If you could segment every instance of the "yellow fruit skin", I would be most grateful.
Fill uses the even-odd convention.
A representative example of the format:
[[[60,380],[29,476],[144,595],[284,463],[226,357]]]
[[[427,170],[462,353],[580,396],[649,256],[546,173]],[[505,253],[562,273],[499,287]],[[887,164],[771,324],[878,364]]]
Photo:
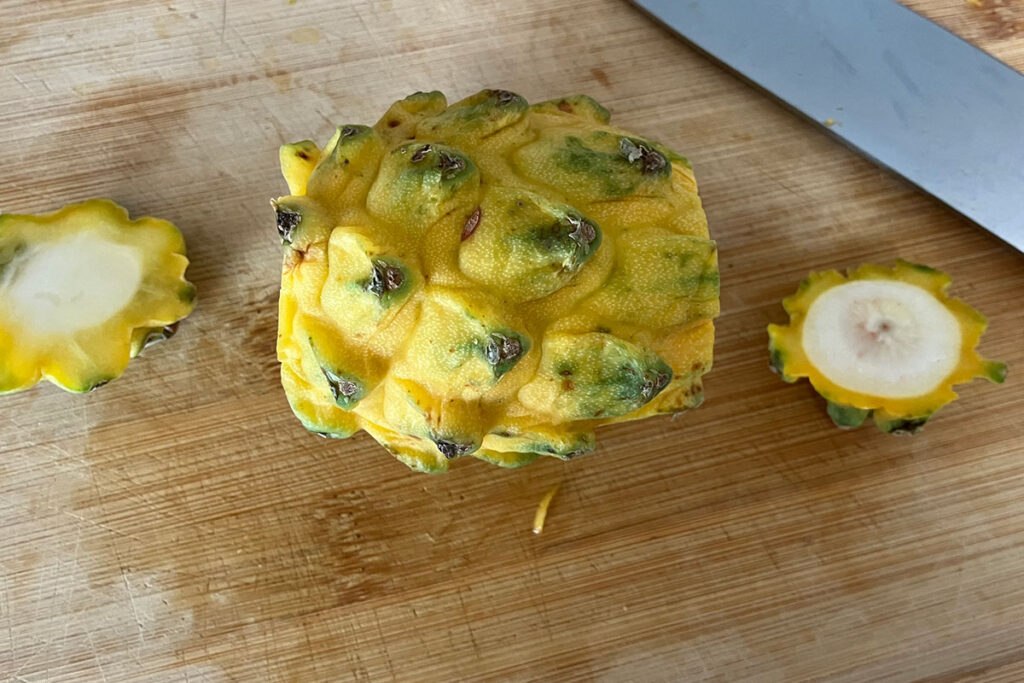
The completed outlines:
[[[811,273],[800,285],[796,293],[783,301],[783,305],[790,318],[789,325],[768,325],[772,368],[788,383],[806,377],[818,393],[830,403],[830,414],[840,427],[856,426],[869,415],[883,431],[916,432],[935,412],[958,397],[952,386],[980,377],[999,384],[1005,379],[1006,367],[1003,363],[982,359],[975,350],[987,325],[986,317],[962,301],[950,298],[946,292],[952,279],[946,274],[929,267],[898,260],[892,268],[866,264],[852,270],[845,276],[834,270]],[[888,398],[852,391],[831,381],[809,361],[803,349],[802,337],[804,319],[813,302],[826,290],[853,280],[890,280],[915,285],[933,296],[956,317],[961,334],[960,361],[950,375],[930,392],[907,398]],[[843,409],[861,411],[860,415],[848,416]]]
[[[543,455],[569,460],[595,449],[594,429],[603,424],[689,410],[703,401],[702,376],[711,369],[715,318],[719,313],[717,257],[689,163],[666,148],[609,126],[608,111],[587,96],[572,96],[531,105],[513,92],[486,90],[449,106],[441,92],[417,93],[394,104],[375,126],[341,125],[321,151],[305,141],[281,148],[282,171],[292,194],[274,201],[284,248],[278,351],[284,386],[294,412],[309,430],[338,437],[364,429],[409,467],[424,472],[444,472],[455,458],[470,455],[503,467],[523,466]]]
[[[320,150],[316,143],[307,140],[296,143],[282,146],[279,153],[282,173],[289,187],[289,192],[293,195],[304,195],[306,191],[307,180],[320,158]]]
[[[90,199],[42,216],[0,214],[0,257],[6,247],[14,244],[45,245],[87,231],[95,231],[111,242],[135,248],[141,256],[142,279],[134,295],[121,310],[103,323],[68,334],[50,333],[43,335],[29,332],[18,323],[8,302],[0,291],[0,394],[24,390],[45,379],[73,393],[89,391],[121,375],[129,362],[148,344],[173,334],[176,323],[189,315],[195,306],[195,288],[183,276],[188,265],[184,240],[179,230],[168,221],[147,217],[131,220],[126,209],[107,199]]]

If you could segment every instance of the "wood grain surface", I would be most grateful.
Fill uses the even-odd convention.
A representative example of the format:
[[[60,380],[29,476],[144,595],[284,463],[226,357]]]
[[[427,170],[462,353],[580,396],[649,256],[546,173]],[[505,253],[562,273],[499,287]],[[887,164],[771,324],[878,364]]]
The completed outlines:
[[[0,681],[320,681],[585,680],[590,681],[1023,680],[1024,672],[1024,334],[1024,257],[846,148],[690,49],[622,0],[455,1],[204,0],[2,0],[0,16],[0,208],[35,213],[96,195],[179,224],[188,241],[200,305],[175,338],[134,361],[123,378],[94,393],[76,397],[47,386],[0,399]],[[364,435],[340,443],[313,438],[292,418],[280,387],[274,353],[280,252],[268,199],[286,191],[277,171],[277,146],[308,136],[324,142],[338,123],[373,122],[391,101],[415,90],[439,88],[457,99],[485,87],[511,88],[533,101],[582,90],[609,106],[618,125],[668,143],[692,158],[721,257],[723,310],[707,405],[677,420],[656,419],[601,430],[597,453],[569,464],[549,460],[511,473],[470,461],[436,478],[410,472]],[[917,438],[892,438],[872,430],[837,431],[808,386],[782,384],[767,368],[765,325],[784,318],[779,302],[809,270],[898,258],[928,263],[954,275],[954,289],[992,319],[982,350],[1011,364],[1010,381],[998,387],[976,382]],[[1017,0],[916,0],[910,5],[1024,70],[1024,6]],[[543,534],[530,533],[536,503],[560,482]]]

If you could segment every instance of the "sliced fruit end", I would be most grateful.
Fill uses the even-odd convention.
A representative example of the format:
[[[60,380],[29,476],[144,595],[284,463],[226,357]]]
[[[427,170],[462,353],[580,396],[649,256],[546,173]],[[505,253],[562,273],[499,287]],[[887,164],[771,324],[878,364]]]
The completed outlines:
[[[183,278],[187,266],[182,235],[170,222],[149,218],[130,220],[125,209],[108,200],[89,200],[43,216],[4,214],[0,242],[0,391],[9,392],[28,388],[44,378],[73,393],[90,391],[121,375],[130,360],[149,344],[172,335],[175,324],[194,310],[195,288]]]
[[[980,376],[998,384],[1005,379],[1005,364],[981,359],[974,350],[988,321],[966,303],[948,297],[949,276],[930,267],[900,261],[892,268],[863,264],[845,277],[836,271],[813,272],[783,304],[790,317],[789,325],[769,325],[770,366],[788,382],[805,377],[828,402],[828,414],[840,428],[858,427],[870,416],[883,433],[915,434],[936,411],[957,397],[952,386]]]

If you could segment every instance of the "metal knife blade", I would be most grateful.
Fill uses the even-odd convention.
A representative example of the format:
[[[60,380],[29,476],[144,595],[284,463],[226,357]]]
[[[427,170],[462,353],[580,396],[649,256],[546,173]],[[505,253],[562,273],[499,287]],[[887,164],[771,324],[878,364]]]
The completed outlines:
[[[632,0],[636,4],[702,50],[821,124],[833,119],[832,133],[1024,252],[1024,76],[965,41],[892,0]]]

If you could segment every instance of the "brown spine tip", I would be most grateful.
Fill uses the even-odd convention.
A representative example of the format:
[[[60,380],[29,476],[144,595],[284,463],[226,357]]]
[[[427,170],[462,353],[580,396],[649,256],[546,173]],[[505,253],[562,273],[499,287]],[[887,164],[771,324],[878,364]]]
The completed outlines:
[[[359,393],[360,389],[357,383],[350,380],[338,376],[328,370],[322,368],[322,371],[329,384],[329,386],[335,400],[343,399],[351,399]]]
[[[485,356],[490,364],[497,365],[505,361],[518,359],[522,355],[523,351],[522,342],[517,338],[495,333],[491,335],[490,339],[484,350]]]
[[[410,158],[410,162],[414,163],[418,163],[421,161],[431,152],[432,148],[430,144],[425,144],[414,152]]]
[[[464,223],[461,234],[461,240],[464,241],[470,237],[477,228],[480,222],[482,214],[482,210],[481,207],[477,207]]]
[[[443,179],[449,179],[455,176],[466,167],[466,162],[461,158],[441,151],[438,155],[438,167],[441,171]]]
[[[391,265],[381,260],[373,261],[372,268],[371,277],[366,286],[367,291],[371,292],[379,298],[389,292],[399,289],[404,283],[405,277],[401,269]]]
[[[670,375],[663,373],[657,373],[654,377],[646,376],[640,390],[641,397],[645,403],[651,400],[667,386],[671,379]]]
[[[294,233],[302,219],[301,214],[297,211],[275,204],[276,219],[277,229],[283,243],[291,243]]]
[[[474,444],[460,443],[442,439],[435,439],[434,442],[438,449],[446,459],[451,460],[471,453],[478,449]]]
[[[662,154],[642,141],[637,141],[624,136],[620,141],[620,154],[632,165],[636,165],[644,176],[659,173],[664,170],[668,163]]]
[[[523,99],[518,94],[505,90],[492,90],[492,95],[500,106],[506,106],[514,102]]]
[[[567,215],[566,220],[572,229],[568,236],[582,247],[588,247],[593,243],[596,238],[597,233],[594,225],[579,217],[571,215]]]
[[[156,343],[170,339],[176,332],[179,326],[180,321],[163,327],[159,329],[153,329],[146,335],[141,348],[144,349]]]

